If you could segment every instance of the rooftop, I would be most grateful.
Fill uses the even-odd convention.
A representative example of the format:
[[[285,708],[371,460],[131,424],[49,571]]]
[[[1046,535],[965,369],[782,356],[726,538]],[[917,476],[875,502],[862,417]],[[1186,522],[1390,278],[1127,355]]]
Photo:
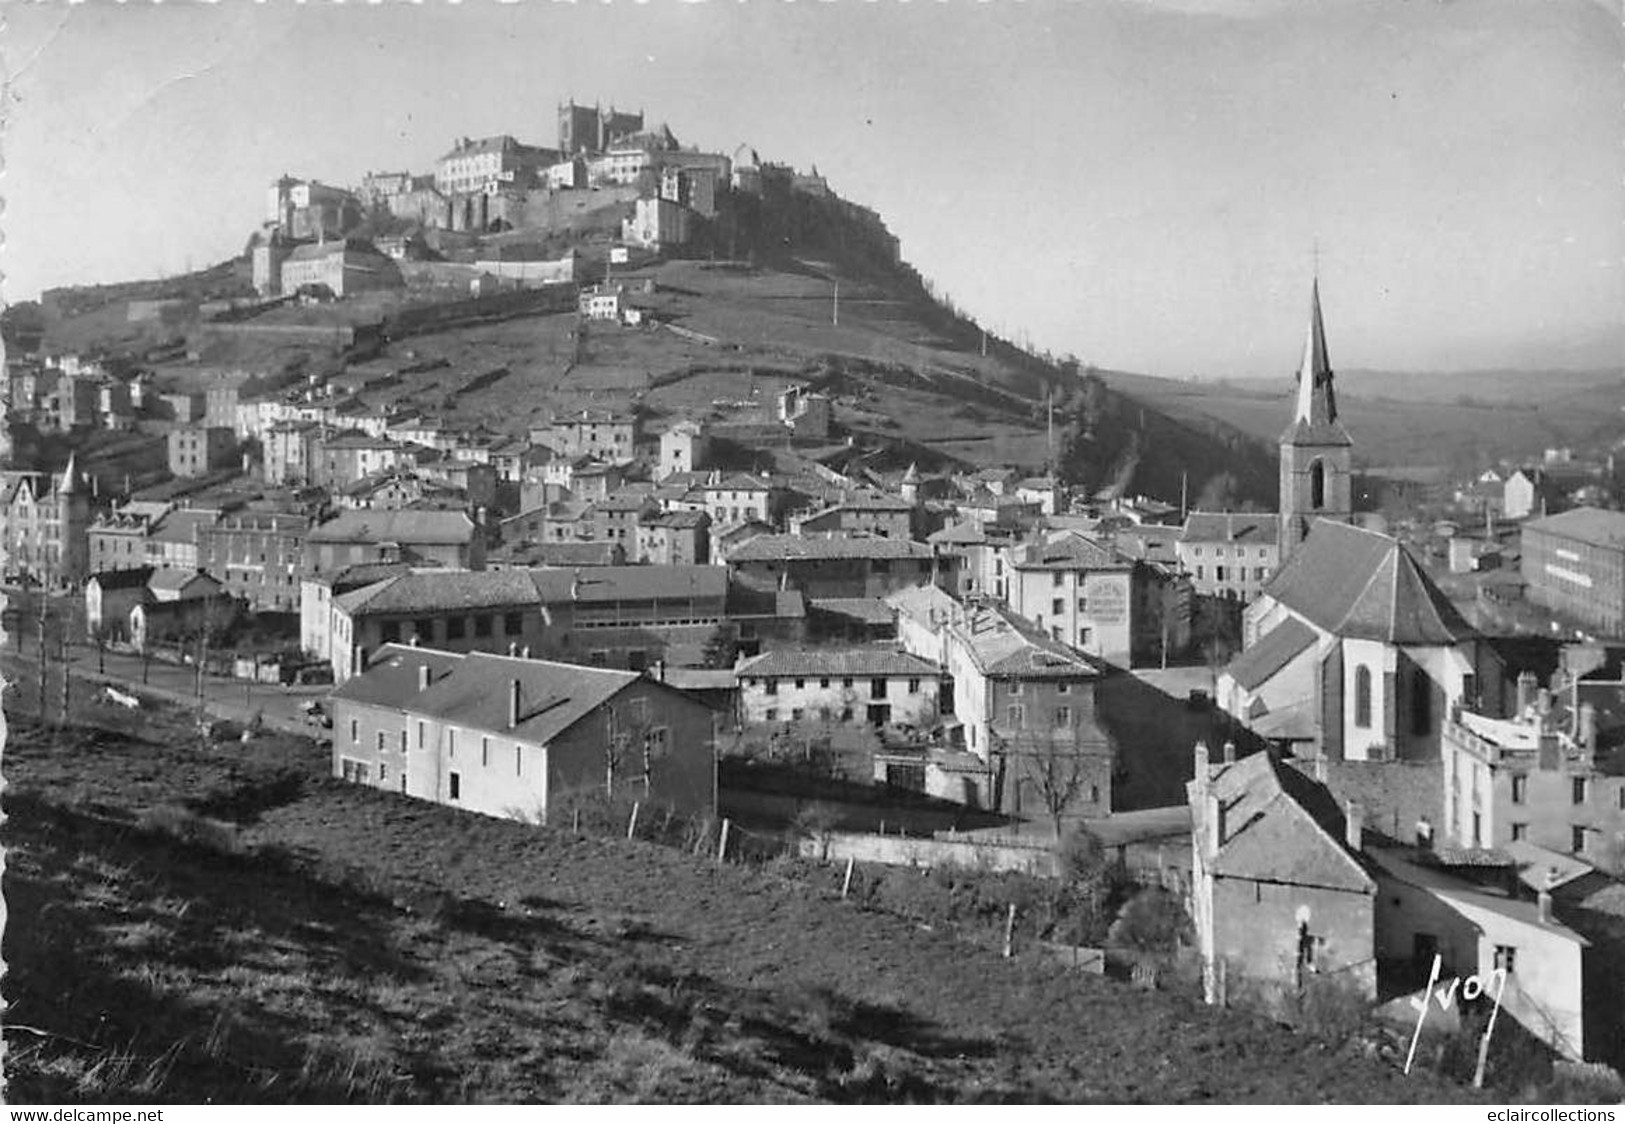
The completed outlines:
[[[1279,515],[1273,514],[1219,512],[1191,512],[1187,518],[1180,540],[1187,542],[1219,542],[1266,546],[1276,546],[1279,541]]]
[[[998,606],[985,604],[970,610],[963,622],[954,627],[954,633],[965,645],[978,669],[992,678],[1051,679],[1099,678],[1101,672],[1093,662],[1039,631],[1024,619]]]
[[[1616,550],[1625,548],[1625,513],[1589,507],[1581,507],[1561,514],[1544,517],[1527,523],[1525,528],[1560,536],[1587,544]]]
[[[391,511],[357,510],[347,512],[311,530],[307,541],[313,543],[393,542],[406,543],[463,544],[472,541],[475,531],[474,525],[465,513],[458,511],[433,511],[411,510]]]
[[[739,678],[796,677],[937,677],[942,671],[935,663],[893,649],[854,647],[842,649],[792,649],[773,651],[748,660],[737,668]]]
[[[933,554],[927,545],[909,540],[875,537],[841,537],[821,538],[779,534],[762,534],[730,550],[728,557],[729,563],[859,559],[880,560],[903,559],[929,559]]]

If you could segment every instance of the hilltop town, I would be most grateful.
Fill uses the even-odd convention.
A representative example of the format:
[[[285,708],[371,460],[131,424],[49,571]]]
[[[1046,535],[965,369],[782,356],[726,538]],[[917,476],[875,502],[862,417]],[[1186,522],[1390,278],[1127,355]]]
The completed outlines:
[[[1608,1077],[1624,1061],[1617,986],[1625,964],[1625,624],[1625,426],[1527,462],[1487,463],[1432,491],[1365,475],[1339,393],[1319,279],[1305,276],[1304,346],[1295,379],[1281,379],[1276,445],[1146,411],[1074,358],[1033,355],[932,297],[877,213],[743,144],[727,154],[689,148],[643,113],[562,103],[550,147],[503,136],[458,139],[424,171],[370,172],[353,188],[281,174],[239,260],[180,280],[47,293],[38,331],[9,333],[2,504],[8,664],[33,727],[117,724],[142,711],[252,764],[256,737],[316,744],[287,799],[357,800],[392,831],[425,808],[472,826],[677,842],[659,864],[781,861],[845,876],[800,886],[846,904],[855,872],[930,869],[932,885],[1007,873],[1093,897],[998,899],[991,937],[1133,993],[1178,991],[1241,1020],[1261,1014],[1303,1028],[1333,1003],[1353,1012],[1340,1044],[1397,1073],[1415,995],[1457,976],[1500,981],[1492,1089]],[[1460,1014],[1429,1057],[1476,1051],[1489,1009]],[[229,815],[191,811],[189,847]],[[639,864],[634,842],[593,862]],[[1473,1078],[1439,1060],[1439,1081]]]

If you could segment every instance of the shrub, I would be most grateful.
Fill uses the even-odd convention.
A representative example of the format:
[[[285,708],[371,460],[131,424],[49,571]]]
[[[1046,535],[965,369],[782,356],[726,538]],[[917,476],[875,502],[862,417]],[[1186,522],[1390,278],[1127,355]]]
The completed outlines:
[[[1143,890],[1128,901],[1108,930],[1107,943],[1111,947],[1145,953],[1172,955],[1182,944],[1190,942],[1192,934],[1191,924],[1183,905],[1175,895],[1158,886]]]

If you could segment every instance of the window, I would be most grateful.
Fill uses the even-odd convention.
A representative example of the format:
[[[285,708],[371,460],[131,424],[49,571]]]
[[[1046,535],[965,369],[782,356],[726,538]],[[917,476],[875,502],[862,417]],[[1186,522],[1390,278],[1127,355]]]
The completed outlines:
[[[503,628],[506,635],[516,635],[522,632],[522,614],[517,612],[503,614]]]
[[[447,730],[447,738],[448,756],[455,757],[456,747],[456,729]]]
[[[1221,565],[1215,567],[1215,580],[1219,581],[1223,581],[1227,580],[1227,567]]]
[[[1582,854],[1585,850],[1585,827],[1581,825],[1571,825],[1571,851],[1576,854]]]
[[[1585,803],[1587,794],[1586,788],[1587,782],[1585,777],[1575,777],[1571,779],[1572,789],[1572,804],[1580,805]]]
[[[1482,825],[1482,818],[1480,813],[1476,811],[1472,813],[1472,835],[1470,845],[1476,848],[1483,846]]]
[[[764,693],[768,695],[776,695],[778,692],[778,682],[776,678],[768,677],[763,681],[764,685]]]
[[[842,684],[843,688],[852,688],[854,685],[854,679],[851,677],[843,677]]]
[[[887,697],[888,682],[885,678],[872,678],[870,685],[870,697],[873,699],[881,699]]]
[[[830,681],[829,677],[821,677],[819,683],[820,689],[828,689],[830,686]]]
[[[377,734],[377,747],[378,751],[382,752],[386,750],[386,733],[380,729]]]
[[[474,624],[473,631],[475,636],[481,638],[490,637],[492,633],[492,617],[488,614],[482,614],[473,618]]]
[[[1310,471],[1310,506],[1312,510],[1321,510],[1325,505],[1325,490],[1326,484],[1324,463],[1318,459],[1312,463]]]
[[[481,763],[482,767],[489,765],[489,737],[482,737],[481,742]]]
[[[1355,726],[1362,729],[1370,729],[1372,722],[1372,675],[1369,667],[1362,664],[1357,667],[1355,678]]]
[[[466,621],[461,617],[451,617],[446,620],[446,637],[447,641],[463,639],[465,635]]]
[[[1511,837],[1513,841],[1522,841],[1526,839],[1527,835],[1527,823],[1513,823],[1511,826]]]
[[[425,723],[420,720],[417,724],[417,736],[416,740],[417,748],[422,749],[425,743]]]
[[[400,731],[399,742],[399,750],[402,754],[408,751],[408,731],[404,728]]]
[[[1503,970],[1509,975],[1514,974],[1516,958],[1516,946],[1496,945],[1494,953],[1494,969]]]
[[[1056,728],[1070,728],[1072,724],[1072,715],[1070,706],[1062,706],[1055,709],[1055,724]]]
[[[1064,573],[1060,571],[1055,571],[1052,576],[1053,579],[1052,584],[1056,587],[1060,587],[1064,585]]]
[[[1011,697],[1021,697],[1023,690],[1023,684],[1019,681],[1014,681],[1010,683],[1008,692]]]
[[[1201,564],[1196,567],[1196,578],[1199,582],[1204,579],[1204,568]]]
[[[1516,804],[1525,804],[1527,793],[1527,776],[1514,774],[1511,778],[1511,803]]]
[[[1201,557],[1203,554],[1203,548],[1199,546],[1195,546],[1193,550],[1194,557]]]
[[[804,709],[799,707],[791,709],[791,720],[794,722],[799,722],[803,720],[804,716]]]
[[[368,776],[368,767],[365,763],[349,758],[341,758],[341,775],[344,780],[356,783],[366,783]]]
[[[1411,678],[1411,732],[1416,735],[1424,735],[1430,731],[1432,707],[1432,682],[1422,669],[1418,668],[1413,671]]]
[[[454,771],[448,774],[449,794],[449,800],[456,801],[460,799],[460,774]]]
[[[854,712],[851,707],[844,707],[841,712],[841,720],[844,722],[849,722],[853,720]]]
[[[777,708],[767,708],[764,714],[764,719],[768,722],[777,722],[779,713]]]
[[[1065,610],[1065,600],[1058,598],[1052,600],[1052,615],[1059,616],[1063,614]]]
[[[908,693],[912,695],[919,694],[921,682],[919,678],[912,678],[908,680]]]
[[[1066,695],[1071,693],[1072,683],[1063,681],[1056,684],[1056,693],[1062,695]]]
[[[522,746],[516,745],[514,751],[515,771],[516,775],[522,775]]]
[[[1024,724],[1024,708],[1019,704],[1010,704],[1007,709],[1007,722],[1013,728],[1021,728]]]
[[[359,744],[359,725],[358,720],[352,719],[350,725],[350,739],[353,744]]]
[[[805,688],[805,679],[799,677],[795,679],[795,687],[797,690],[801,690]]]
[[[1091,642],[1092,636],[1092,629],[1085,627],[1081,627],[1078,631],[1078,646],[1083,647],[1087,646]]]
[[[1265,579],[1267,571],[1267,567],[1255,567],[1254,574],[1255,580],[1262,581]]]
[[[1087,613],[1087,598],[1080,596],[1077,600],[1077,610],[1079,614]]]

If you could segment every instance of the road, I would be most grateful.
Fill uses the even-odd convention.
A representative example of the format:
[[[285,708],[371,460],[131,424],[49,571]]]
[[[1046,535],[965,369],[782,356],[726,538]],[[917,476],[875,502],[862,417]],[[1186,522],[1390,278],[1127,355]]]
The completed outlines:
[[[206,711],[219,718],[246,723],[258,713],[269,727],[314,736],[320,729],[306,720],[302,709],[309,700],[325,698],[329,686],[281,686],[213,676],[203,677]],[[69,648],[69,660],[75,679],[91,684],[110,683],[186,705],[196,705],[198,677],[194,668],[152,661],[144,671],[141,657],[109,651],[99,654],[89,646],[78,646]],[[20,657],[12,648],[3,657],[7,677],[20,690],[32,690],[38,675],[37,657],[31,644]],[[48,693],[54,704],[59,686],[52,686]],[[59,683],[55,669],[51,678]]]

